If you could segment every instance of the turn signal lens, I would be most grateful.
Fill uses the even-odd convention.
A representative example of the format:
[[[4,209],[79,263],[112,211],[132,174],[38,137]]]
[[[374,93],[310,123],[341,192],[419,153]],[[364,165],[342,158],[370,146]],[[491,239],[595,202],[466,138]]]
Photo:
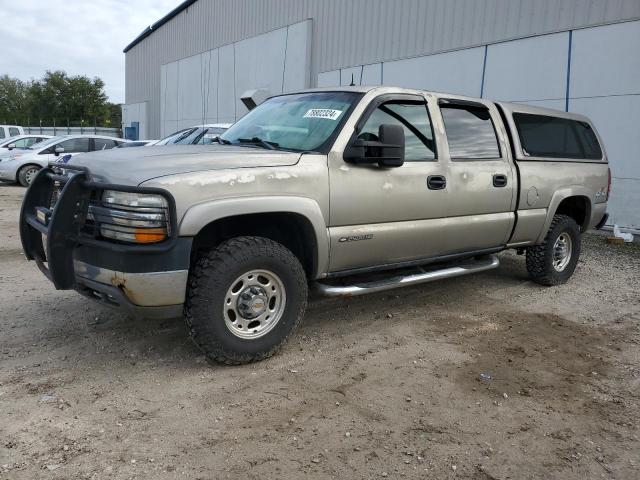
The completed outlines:
[[[162,241],[167,238],[167,233],[166,229],[162,228],[148,229],[144,229],[136,228],[134,233],[136,242],[141,243],[154,243]]]

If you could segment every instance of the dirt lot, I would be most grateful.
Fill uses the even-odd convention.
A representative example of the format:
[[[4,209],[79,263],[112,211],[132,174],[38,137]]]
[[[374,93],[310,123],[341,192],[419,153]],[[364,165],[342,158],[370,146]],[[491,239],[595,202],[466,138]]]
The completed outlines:
[[[457,478],[486,479],[557,478],[568,479],[640,479],[640,249],[637,245],[607,246],[602,236],[586,235],[582,260],[569,285],[544,289],[527,280],[523,257],[501,253],[502,267],[489,273],[349,300],[315,299],[299,332],[278,356],[262,363],[241,367],[210,367],[187,337],[182,321],[138,321],[89,302],[73,292],[57,292],[21,253],[16,221],[23,188],[0,185],[0,479],[147,478],[151,479],[284,478]]]

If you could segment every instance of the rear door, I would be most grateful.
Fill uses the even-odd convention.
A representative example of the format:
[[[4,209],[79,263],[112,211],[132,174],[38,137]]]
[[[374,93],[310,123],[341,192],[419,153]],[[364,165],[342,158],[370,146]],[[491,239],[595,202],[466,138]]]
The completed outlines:
[[[515,197],[517,190],[517,180],[503,123],[495,106],[489,102],[463,100],[451,98],[439,98],[438,105],[446,136],[446,154],[449,160],[447,184],[450,191],[446,214],[450,223],[447,233],[450,250],[460,252],[488,249],[505,245],[510,235],[515,219]]]

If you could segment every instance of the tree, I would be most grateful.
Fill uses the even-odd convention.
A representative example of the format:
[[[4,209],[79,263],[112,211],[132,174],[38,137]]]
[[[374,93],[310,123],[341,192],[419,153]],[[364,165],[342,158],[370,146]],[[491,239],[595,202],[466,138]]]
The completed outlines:
[[[69,76],[63,71],[47,71],[42,79],[29,82],[23,82],[5,75],[0,78],[0,121],[37,124],[52,126],[54,123],[59,126],[65,125],[108,126],[119,127],[121,114],[117,114],[115,106],[108,102],[104,89],[104,82],[98,77],[91,79],[85,75]]]
[[[120,128],[122,124],[122,105],[118,104],[110,103],[108,104],[109,112],[109,126],[115,128]]]
[[[28,92],[30,85],[18,79],[11,78],[6,74],[0,77],[0,122],[5,123],[12,123],[17,122],[19,123],[23,121],[23,116],[26,110],[28,101]]]

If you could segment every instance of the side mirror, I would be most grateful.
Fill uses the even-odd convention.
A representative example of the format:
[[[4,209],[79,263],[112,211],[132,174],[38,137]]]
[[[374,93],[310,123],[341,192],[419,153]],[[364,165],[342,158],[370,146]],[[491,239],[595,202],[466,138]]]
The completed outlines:
[[[11,150],[16,148],[16,144],[15,143],[11,143],[7,145],[8,150]]]
[[[345,161],[353,163],[377,163],[381,167],[398,167],[404,164],[405,148],[405,140],[403,127],[399,125],[385,124],[379,126],[378,140],[370,140],[356,139],[345,149],[344,156]]]
[[[54,154],[57,156],[65,151],[63,147],[59,146],[56,146],[54,150]]]

